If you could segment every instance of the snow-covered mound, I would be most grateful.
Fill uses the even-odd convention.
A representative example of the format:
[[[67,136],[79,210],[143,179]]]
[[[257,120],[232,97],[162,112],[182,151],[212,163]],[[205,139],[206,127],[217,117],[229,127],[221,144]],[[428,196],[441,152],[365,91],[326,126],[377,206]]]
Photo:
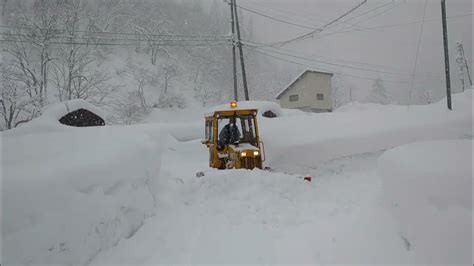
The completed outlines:
[[[316,164],[329,160],[358,153],[364,153],[380,151],[408,143],[426,140],[472,137],[472,108],[473,104],[472,91],[470,90],[462,94],[453,95],[453,108],[452,112],[446,108],[445,102],[422,106],[396,106],[370,105],[366,111],[324,113],[305,115],[285,116],[273,119],[262,119],[260,125],[260,131],[266,148],[267,164],[273,167],[288,170],[292,169],[297,170],[303,167],[311,167]],[[298,158],[297,164],[292,163],[294,158]]]
[[[42,117],[47,118],[58,120],[62,117],[71,112],[81,109],[85,109],[90,111],[103,118],[106,116],[104,111],[90,103],[82,99],[75,99],[73,100],[65,101],[47,106],[43,112]]]
[[[379,160],[378,173],[383,181],[384,194],[395,217],[400,225],[401,237],[405,240],[407,249],[413,251],[417,263],[432,264],[471,264],[472,244],[472,181],[472,149],[474,142],[470,140],[448,140],[442,141],[422,142],[399,147],[385,153]]]
[[[100,251],[116,245],[119,241],[132,235],[155,210],[156,182],[160,168],[161,149],[160,142],[165,136],[158,128],[147,134],[138,129],[127,127],[105,127],[91,128],[74,128],[45,133],[25,134],[16,134],[15,129],[2,136],[2,153],[5,155],[2,162],[3,210],[1,219],[3,223],[3,264],[40,264],[51,265],[86,264]],[[32,132],[43,126],[36,123],[29,126]]]
[[[82,99],[76,99],[74,100],[66,101],[46,106],[43,111],[42,115],[23,125],[7,132],[8,135],[33,134],[44,133],[49,132],[60,131],[68,129],[71,129],[71,127],[64,125],[59,122],[59,119],[71,112],[81,109],[85,109],[90,111],[94,113],[100,117],[104,119],[106,116],[105,112],[101,109]]]
[[[177,109],[165,109],[153,108],[152,112],[141,122],[146,123],[183,123],[194,122],[199,121],[199,122],[203,121],[202,113],[206,111],[205,108],[199,108],[193,107],[195,108]]]
[[[261,117],[265,112],[270,111],[274,113],[277,117],[282,116],[283,113],[281,108],[280,105],[274,102],[264,101],[239,101],[237,107],[232,109],[233,110],[256,109],[258,109],[258,113]],[[230,103],[226,103],[228,104],[224,104],[216,106],[207,111],[206,114],[212,113],[216,111],[229,110],[231,109],[230,107]]]

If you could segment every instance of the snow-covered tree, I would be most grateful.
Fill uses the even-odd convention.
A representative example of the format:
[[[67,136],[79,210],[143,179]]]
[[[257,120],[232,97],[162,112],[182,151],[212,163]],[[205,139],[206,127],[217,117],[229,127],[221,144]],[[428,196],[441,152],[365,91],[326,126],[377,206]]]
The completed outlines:
[[[99,60],[96,53],[98,49],[98,40],[91,32],[92,25],[90,20],[91,14],[88,12],[86,0],[75,0],[66,2],[63,5],[60,21],[63,26],[68,42],[57,47],[55,58],[51,71],[53,84],[55,85],[58,91],[58,97],[60,101],[75,99],[86,99],[95,103],[101,104],[114,88],[108,84],[110,77],[103,71],[99,67]]]
[[[367,100],[372,103],[387,104],[391,103],[391,98],[386,88],[382,79],[378,78],[373,82],[372,89],[369,95]]]
[[[51,64],[55,58],[51,55],[53,51],[52,43],[59,33],[57,30],[62,1],[58,0],[46,1],[48,0],[34,0],[31,7],[21,2],[16,7],[19,14],[8,19],[8,23],[16,25],[9,33],[9,38],[13,41],[6,44],[2,50],[5,54],[6,58],[14,67],[15,75],[21,76],[27,92],[30,97],[38,99],[41,106],[47,105],[48,99],[48,84]]]
[[[80,98],[121,113],[124,108],[111,108],[117,105],[128,106],[128,112],[134,112],[136,102],[141,112],[151,110],[150,105],[181,107],[186,105],[185,100],[193,98],[205,105],[217,103],[229,99],[233,94],[232,55],[230,46],[223,41],[202,41],[195,45],[196,41],[188,40],[173,41],[173,44],[187,44],[163,46],[159,34],[179,36],[222,36],[230,33],[230,6],[219,0],[214,0],[210,3],[167,0],[154,1],[118,0],[19,0],[15,1],[2,1],[2,22],[5,26],[4,31],[10,41],[2,43],[1,60],[10,66],[4,92],[6,98],[26,110],[36,110],[31,113],[22,111],[18,118],[38,115],[42,107],[52,102]],[[271,99],[287,78],[289,71],[270,59],[244,49],[251,99]],[[243,39],[255,39],[252,19],[239,12]],[[134,62],[142,74],[133,71],[123,72],[127,54],[133,54],[138,58]],[[132,85],[118,90],[114,84]],[[239,88],[241,99],[243,94],[239,73]],[[142,61],[141,54],[147,54],[150,59]],[[128,119],[127,123],[141,116]],[[145,81],[151,76],[153,81]]]
[[[142,102],[142,95],[135,91],[125,93],[125,95],[117,97],[111,104],[114,115],[109,119],[117,123],[121,123],[129,125],[136,123],[142,120],[148,113],[143,109]]]
[[[346,88],[345,83],[343,76],[339,75],[335,75],[332,80],[333,96],[333,106],[335,109],[345,104],[350,101],[350,93],[348,88]]]
[[[457,42],[457,54],[456,61],[458,68],[458,74],[461,84],[461,88],[463,92],[465,89],[465,59],[463,53],[463,46],[462,42]]]
[[[146,67],[142,65],[139,65],[131,61],[129,57],[125,68],[118,71],[118,75],[125,75],[131,78],[135,84],[133,97],[137,98],[141,108],[144,113],[148,113],[150,110],[150,106],[147,100],[146,89],[150,87],[155,85],[158,81],[160,77],[160,72],[156,71],[152,71],[151,69]],[[130,102],[130,99],[127,100]],[[129,98],[131,97],[129,94]]]
[[[0,130],[11,129],[36,117],[40,110],[40,102],[38,97],[32,97],[28,94],[27,87],[16,79],[16,74],[12,71],[12,67],[1,62],[0,69],[1,69],[0,86]]]

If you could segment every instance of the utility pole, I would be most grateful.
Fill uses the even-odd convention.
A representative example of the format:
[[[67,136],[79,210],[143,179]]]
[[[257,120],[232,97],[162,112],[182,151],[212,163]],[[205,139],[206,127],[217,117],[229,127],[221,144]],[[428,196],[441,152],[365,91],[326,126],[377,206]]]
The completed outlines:
[[[244,58],[242,46],[240,31],[238,15],[237,8],[236,0],[231,0],[233,4],[234,8],[235,23],[236,27],[237,35],[237,44],[239,48],[240,60],[242,72],[242,76],[244,89],[245,100],[248,101],[249,99],[249,94],[248,90],[246,73],[245,68]]]
[[[445,0],[441,0],[442,21],[443,29],[444,54],[445,56],[445,67],[446,81],[447,101],[447,105],[449,110],[452,110],[451,95],[451,89],[449,61],[448,37],[447,30],[446,9],[446,5]]]
[[[229,4],[231,8],[231,23],[232,41],[232,45],[233,65],[233,76],[234,100],[237,101],[238,101],[237,79],[236,70],[236,48],[235,37],[235,33],[234,10],[234,6],[232,2],[229,3]]]
[[[471,75],[469,69],[468,63],[466,58],[465,55],[463,45],[461,42],[461,49],[462,57],[464,58],[464,62],[467,74],[469,79],[470,85],[470,86],[474,85],[472,83]]]

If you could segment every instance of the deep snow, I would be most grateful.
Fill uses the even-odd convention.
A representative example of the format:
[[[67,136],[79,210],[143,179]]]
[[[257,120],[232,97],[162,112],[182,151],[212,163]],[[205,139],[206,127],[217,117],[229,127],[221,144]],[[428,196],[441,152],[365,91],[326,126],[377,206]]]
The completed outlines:
[[[472,247],[472,161],[472,148],[473,142],[472,140],[451,140],[422,142],[398,147],[384,154],[379,160],[378,173],[383,181],[384,194],[399,225],[401,234],[406,241],[414,255],[416,263],[431,264],[459,264],[469,262],[474,251]]]
[[[53,264],[86,263],[102,249],[110,248],[120,239],[128,237],[141,226],[145,217],[152,215],[156,206],[154,181],[160,167],[160,143],[145,134],[129,134],[126,129],[104,127],[100,128],[78,129],[18,136],[8,135],[3,137],[3,146],[5,150],[3,187],[3,223],[4,263],[36,263]]]
[[[134,126],[111,126],[81,129],[64,126],[47,116],[14,130],[2,133],[3,233],[3,263],[92,264],[221,263],[313,263],[417,263],[418,256],[407,245],[405,240],[414,241],[400,230],[402,224],[388,204],[382,180],[377,173],[377,159],[386,150],[403,144],[436,139],[472,139],[472,91],[453,96],[455,111],[447,112],[444,103],[410,107],[370,105],[362,108],[346,107],[344,111],[328,114],[313,114],[283,110],[281,117],[270,119],[260,117],[260,130],[267,149],[267,163],[278,172],[236,170],[220,171],[207,168],[208,153],[199,140],[203,134],[203,120],[190,122],[185,119],[162,120],[165,116],[157,114],[158,124],[150,117],[148,123]],[[313,176],[313,183],[305,182],[299,177],[307,173]],[[199,179],[195,176],[196,171],[205,171],[205,176]]]

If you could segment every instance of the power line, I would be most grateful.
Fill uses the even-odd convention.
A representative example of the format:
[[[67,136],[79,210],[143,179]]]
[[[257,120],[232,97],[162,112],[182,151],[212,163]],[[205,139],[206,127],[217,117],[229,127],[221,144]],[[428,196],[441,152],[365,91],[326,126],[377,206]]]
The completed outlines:
[[[310,65],[283,58],[271,55],[267,53],[255,50],[253,50],[253,52],[270,57],[278,60],[303,66],[304,66],[308,68],[317,69],[319,68]],[[336,74],[339,74],[345,76],[369,80],[378,80],[375,78],[373,78],[361,76],[340,72],[336,72]],[[384,82],[393,83],[406,84],[410,84],[410,82],[408,81],[401,81],[387,80],[383,79]]]
[[[280,22],[290,25],[296,26],[302,28],[314,30],[315,28],[316,27],[300,24],[296,23],[281,19],[277,18],[273,16],[262,13],[258,11],[254,10],[238,5],[236,6],[241,9],[249,12],[255,14],[259,15],[266,18],[274,20]]]
[[[391,69],[395,71],[400,74],[411,76],[412,74],[407,72],[403,73],[398,71],[401,69],[393,67],[384,65],[376,64],[370,64],[370,63],[354,61],[341,59],[337,59],[317,54],[311,53],[301,53],[301,51],[297,51],[283,48],[279,47],[271,47],[271,49],[275,49],[281,51],[289,53],[294,53],[291,55],[300,54],[305,57],[301,59],[309,60],[308,56],[321,58],[329,60],[333,60],[338,61],[342,63],[349,63],[353,64],[360,65],[377,68],[376,72],[380,72],[378,69],[382,68]],[[262,43],[251,41],[245,41],[245,45],[255,48],[259,48],[266,47],[261,45]],[[425,72],[426,76],[438,77],[440,73]],[[344,64],[343,66],[345,67],[348,65]],[[322,60],[318,62],[323,62]],[[272,50],[267,50],[270,51]],[[373,70],[375,69],[370,69]]]
[[[334,24],[340,20],[353,12],[362,6],[367,2],[367,0],[363,0],[363,1],[352,8],[340,16],[327,23],[321,27],[303,35],[284,41],[276,43],[276,44],[281,46],[286,45],[290,43],[303,40],[309,38],[313,37],[314,34],[321,32],[330,26]]]
[[[418,59],[420,51],[422,39],[423,35],[424,23],[421,23],[421,27],[420,30],[418,43],[416,55],[414,65],[413,75],[412,78],[412,82],[410,90],[408,105],[409,106],[410,106],[412,97],[412,93],[414,89],[414,84],[416,71],[417,67]],[[429,0],[425,0],[425,2],[423,14],[423,21],[425,18],[426,12],[428,1]]]
[[[340,16],[332,20],[321,27],[317,28],[305,25],[295,23],[277,18],[257,11],[241,6],[237,6],[239,8],[255,14],[287,24],[300,27],[302,28],[311,29],[312,31],[303,35],[297,37],[289,40],[274,43],[273,45],[278,45],[282,46],[287,44],[293,42],[301,40],[308,38],[317,33],[322,31],[333,24],[337,22],[348,15],[356,10],[367,2],[367,0],[363,0],[363,1]]]
[[[387,25],[383,25],[371,27],[367,27],[360,29],[353,29],[337,31],[333,32],[325,33],[319,35],[314,39],[320,39],[328,36],[340,34],[349,33],[368,31],[389,28],[394,28],[402,26],[407,26],[417,24],[419,24],[423,22],[429,22],[442,20],[439,18],[431,18],[433,19],[428,19],[417,21],[408,22],[396,24]],[[465,14],[454,16],[447,17],[447,19],[453,19],[465,17],[474,15],[474,13],[468,13],[466,14]],[[255,42],[255,43],[259,44],[260,47],[271,47],[275,44],[273,43],[268,43]]]
[[[340,64],[324,61],[312,59],[306,57],[298,56],[297,55],[280,52],[270,50],[258,47],[254,47],[254,49],[259,49],[264,51],[287,56],[308,61],[335,66],[346,68],[354,69],[363,71],[367,71],[371,72],[380,73],[390,74],[394,75],[409,76],[411,77],[413,75],[406,73],[404,73],[389,71],[372,69],[359,67]]]
[[[381,12],[373,14],[372,16],[368,16],[368,17],[359,21],[354,24],[352,28],[356,26],[361,24],[362,23],[372,19],[388,12],[394,9],[402,4],[402,2],[399,2],[398,4],[390,6],[386,9]],[[393,2],[389,4],[392,4],[396,2]]]
[[[388,25],[384,25],[371,27],[367,27],[362,29],[357,29],[347,30],[332,32],[320,35],[317,37],[320,38],[336,34],[349,33],[367,31],[381,29],[388,28],[392,28],[396,27],[405,26],[422,23],[424,22],[428,22],[442,20],[439,18],[432,18],[434,19],[430,19],[417,21],[403,23]],[[469,14],[465,14],[456,16],[446,17],[449,19],[462,18],[460,17],[472,16],[474,13],[467,13]]]
[[[378,6],[374,8],[360,14],[356,16],[352,17],[345,21],[346,23],[353,20],[363,16],[377,10],[393,4],[393,0],[392,1]]]
[[[321,19],[316,18],[315,16],[320,16],[320,15],[308,12],[301,10],[290,9],[289,7],[281,8],[280,8],[273,6],[270,7],[259,5],[260,8],[263,8],[273,10],[277,12],[282,16],[287,19],[290,18],[286,15],[292,15],[297,17],[298,19],[308,21],[312,23],[319,23],[324,22],[322,23],[327,23],[327,20]],[[305,17],[300,14],[301,13],[312,16],[310,17],[312,18]],[[352,26],[354,25],[347,23],[347,25]],[[346,23],[342,21],[339,23],[343,23],[346,24]],[[313,29],[315,28],[314,26]]]

